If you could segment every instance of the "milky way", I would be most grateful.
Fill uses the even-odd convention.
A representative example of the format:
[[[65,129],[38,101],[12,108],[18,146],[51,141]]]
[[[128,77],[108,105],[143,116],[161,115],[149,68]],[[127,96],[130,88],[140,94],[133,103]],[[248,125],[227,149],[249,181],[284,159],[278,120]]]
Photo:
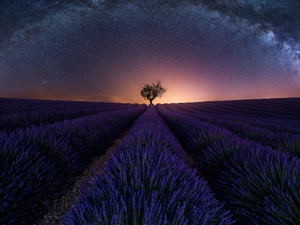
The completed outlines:
[[[160,80],[167,91],[162,98],[153,102],[176,102],[255,98],[286,97],[300,96],[300,1],[285,0],[275,1],[270,0],[260,1],[241,0],[213,1],[204,0],[200,1],[106,1],[102,0],[80,1],[4,1],[0,6],[0,97],[86,100],[99,101],[134,102],[141,103],[145,102],[138,93],[144,84]]]

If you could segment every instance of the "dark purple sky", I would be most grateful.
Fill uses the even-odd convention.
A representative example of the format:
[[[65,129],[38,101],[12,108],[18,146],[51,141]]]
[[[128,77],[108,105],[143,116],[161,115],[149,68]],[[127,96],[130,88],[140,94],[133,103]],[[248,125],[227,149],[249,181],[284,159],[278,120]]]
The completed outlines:
[[[37,98],[127,102],[147,102],[138,94],[144,84],[155,82],[159,79],[167,90],[163,97],[153,102],[175,102],[254,98],[287,97],[300,97],[300,2],[296,0],[260,0],[188,1],[158,1],[154,0],[116,1],[92,0],[78,1],[15,0],[0,2],[0,97]]]

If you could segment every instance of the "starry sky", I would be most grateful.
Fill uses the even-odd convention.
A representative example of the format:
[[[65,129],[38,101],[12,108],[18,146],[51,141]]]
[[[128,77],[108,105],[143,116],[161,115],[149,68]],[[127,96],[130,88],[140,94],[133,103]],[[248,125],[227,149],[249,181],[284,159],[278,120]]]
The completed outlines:
[[[140,95],[140,91],[144,84],[150,84],[160,80],[163,87],[167,90],[161,99],[155,99],[154,103],[188,102],[221,100],[284,97],[300,97],[300,0],[188,0],[184,1],[174,0],[73,0],[52,0],[1,0],[0,5],[0,97],[51,99],[58,99],[139,103],[148,103]]]

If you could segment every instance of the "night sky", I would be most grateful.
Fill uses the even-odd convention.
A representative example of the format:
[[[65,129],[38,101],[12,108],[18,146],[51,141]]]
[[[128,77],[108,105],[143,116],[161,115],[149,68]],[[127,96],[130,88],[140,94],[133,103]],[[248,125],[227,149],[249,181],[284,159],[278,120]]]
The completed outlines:
[[[300,97],[300,0],[221,0],[217,1],[207,0],[182,1],[168,0],[164,1],[154,0],[111,1],[97,0],[52,1],[42,0],[2,0],[0,4],[0,97],[102,101],[141,103],[148,103],[140,95],[140,91],[144,84],[150,84],[159,80],[167,91],[161,99],[156,99],[153,103],[207,101],[216,100],[285,97]]]

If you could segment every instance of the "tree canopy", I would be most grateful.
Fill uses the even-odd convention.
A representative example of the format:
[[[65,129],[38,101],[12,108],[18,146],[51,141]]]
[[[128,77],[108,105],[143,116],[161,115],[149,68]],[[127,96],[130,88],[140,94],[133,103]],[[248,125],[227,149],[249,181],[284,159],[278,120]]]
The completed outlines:
[[[142,89],[140,93],[143,98],[149,100],[150,102],[151,105],[152,103],[152,101],[157,97],[161,97],[164,92],[166,92],[166,89],[162,87],[160,82],[159,80],[156,84],[152,83],[152,85],[146,84]]]

